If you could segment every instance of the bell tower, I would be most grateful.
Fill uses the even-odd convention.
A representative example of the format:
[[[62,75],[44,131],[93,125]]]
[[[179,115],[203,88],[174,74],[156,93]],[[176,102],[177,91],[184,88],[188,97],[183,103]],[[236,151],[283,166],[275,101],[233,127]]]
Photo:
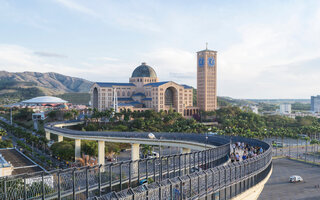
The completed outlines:
[[[217,51],[209,50],[206,48],[207,49],[197,52],[197,106],[201,109],[199,110],[208,111],[213,111],[217,109]]]

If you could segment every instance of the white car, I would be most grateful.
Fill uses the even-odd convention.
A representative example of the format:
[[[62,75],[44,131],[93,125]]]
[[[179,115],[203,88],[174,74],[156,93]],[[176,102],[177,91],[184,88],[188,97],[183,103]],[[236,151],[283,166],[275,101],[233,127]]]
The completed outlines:
[[[289,178],[289,182],[294,183],[298,182],[302,182],[303,181],[302,177],[297,175],[294,175]]]

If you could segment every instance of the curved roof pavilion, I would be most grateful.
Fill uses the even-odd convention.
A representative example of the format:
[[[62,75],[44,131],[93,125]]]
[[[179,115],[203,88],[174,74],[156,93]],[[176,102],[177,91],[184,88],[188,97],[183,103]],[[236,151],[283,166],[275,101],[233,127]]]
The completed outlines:
[[[60,98],[51,96],[39,96],[41,97],[36,97],[28,100],[22,101],[22,103],[29,104],[61,104],[68,103],[68,101],[66,101]]]

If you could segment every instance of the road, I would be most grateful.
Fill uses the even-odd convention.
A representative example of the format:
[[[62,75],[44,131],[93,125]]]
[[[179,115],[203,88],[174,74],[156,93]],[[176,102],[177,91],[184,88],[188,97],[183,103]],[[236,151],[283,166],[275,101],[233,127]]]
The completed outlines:
[[[48,170],[50,170],[54,169],[59,166],[62,168],[66,168],[67,167],[63,161],[60,161],[49,155],[42,150],[37,149],[36,147],[31,147],[33,146],[26,143],[24,143],[32,149],[34,154],[37,154],[41,156],[44,156],[46,160],[51,160],[51,161],[53,165],[51,166],[48,165],[47,162],[42,161],[37,157],[39,156],[33,155],[33,157],[31,159],[43,167],[44,167]],[[17,147],[17,141],[21,139],[19,138],[18,138],[9,132],[8,131],[8,135],[3,138],[10,139],[11,139],[14,147]],[[8,124],[10,124],[10,121],[4,118],[5,117],[0,117],[0,120]],[[19,127],[26,131],[30,132],[31,131],[14,123],[13,125],[16,127]]]
[[[303,200],[320,200],[320,188],[315,188],[315,185],[320,184],[320,167],[300,162],[287,159],[277,159],[273,161],[273,172],[270,178],[266,184],[258,200]],[[301,183],[289,183],[288,180],[291,175],[300,175],[305,181]]]

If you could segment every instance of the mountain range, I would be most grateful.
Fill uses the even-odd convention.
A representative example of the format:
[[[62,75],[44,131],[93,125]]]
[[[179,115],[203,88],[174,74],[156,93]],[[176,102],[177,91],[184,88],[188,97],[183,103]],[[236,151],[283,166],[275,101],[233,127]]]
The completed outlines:
[[[33,72],[14,72],[0,71],[0,103],[8,103],[15,102],[38,96],[49,95],[57,96],[66,93],[88,93],[90,88],[93,83],[87,80],[80,78],[72,77],[52,72],[45,73]]]

